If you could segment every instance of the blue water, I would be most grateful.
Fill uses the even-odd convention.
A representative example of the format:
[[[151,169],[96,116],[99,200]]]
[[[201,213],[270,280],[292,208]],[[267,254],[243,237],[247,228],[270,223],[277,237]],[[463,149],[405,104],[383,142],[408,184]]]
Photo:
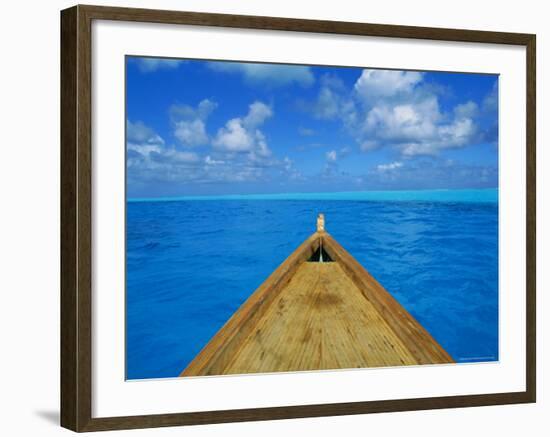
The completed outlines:
[[[459,363],[498,360],[498,192],[494,190],[469,190],[469,194],[440,191],[429,201],[427,192],[409,192],[405,198],[396,194],[369,200],[360,200],[331,195],[316,199],[232,198],[191,200],[129,201],[127,207],[127,379],[176,377],[241,304],[294,249],[314,231],[317,212],[325,212],[327,230],[427,329]]]

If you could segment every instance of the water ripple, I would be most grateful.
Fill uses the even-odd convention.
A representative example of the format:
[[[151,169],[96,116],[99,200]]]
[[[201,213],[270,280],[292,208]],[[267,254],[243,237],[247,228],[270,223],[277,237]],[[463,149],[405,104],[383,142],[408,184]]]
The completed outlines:
[[[244,301],[293,250],[314,231],[316,213],[325,212],[328,231],[400,301],[446,349],[458,361],[475,361],[475,357],[498,357],[498,203],[357,201],[329,200],[221,200],[217,201],[135,202],[127,205],[127,377],[132,378],[167,377],[177,375]]]

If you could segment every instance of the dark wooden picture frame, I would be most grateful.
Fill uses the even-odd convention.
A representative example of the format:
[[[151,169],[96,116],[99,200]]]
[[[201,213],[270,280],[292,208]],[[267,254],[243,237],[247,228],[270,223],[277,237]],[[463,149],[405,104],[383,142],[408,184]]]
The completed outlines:
[[[61,425],[75,431],[90,431],[293,418],[477,406],[536,402],[536,257],[535,228],[536,210],[536,64],[536,35],[526,34],[342,22],[265,17],[88,6],[78,6],[61,11]],[[92,155],[91,94],[92,47],[91,28],[93,20],[109,20],[303,32],[498,44],[522,46],[526,47],[526,134],[527,182],[526,205],[527,232],[526,239],[526,391],[518,392],[376,401],[230,410],[104,418],[92,418],[92,213]]]

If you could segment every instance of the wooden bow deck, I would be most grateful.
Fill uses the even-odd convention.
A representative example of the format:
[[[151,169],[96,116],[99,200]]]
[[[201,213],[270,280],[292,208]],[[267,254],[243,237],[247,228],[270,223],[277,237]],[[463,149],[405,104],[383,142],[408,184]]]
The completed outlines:
[[[248,299],[210,341],[181,374],[181,376],[213,375],[393,366],[424,364],[450,363],[454,360],[409,313],[334,239],[324,229],[324,217],[320,215],[317,226],[318,230],[293,252]],[[331,262],[308,262],[321,246],[320,252],[330,257]]]

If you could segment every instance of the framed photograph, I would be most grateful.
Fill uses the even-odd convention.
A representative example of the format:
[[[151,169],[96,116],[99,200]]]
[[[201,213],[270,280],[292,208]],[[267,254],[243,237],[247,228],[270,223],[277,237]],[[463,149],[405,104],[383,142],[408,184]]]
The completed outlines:
[[[404,26],[86,6],[76,6],[61,12],[61,425],[75,432],[535,402],[535,35]]]

